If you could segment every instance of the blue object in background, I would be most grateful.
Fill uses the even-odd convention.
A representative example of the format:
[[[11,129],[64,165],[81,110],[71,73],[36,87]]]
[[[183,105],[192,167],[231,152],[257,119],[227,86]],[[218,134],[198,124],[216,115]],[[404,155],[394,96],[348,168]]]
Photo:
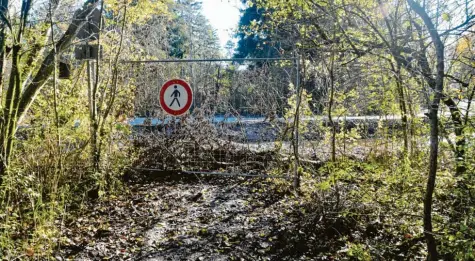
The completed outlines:
[[[216,115],[211,119],[212,123],[228,123],[249,122],[253,122],[264,121],[265,117],[260,116],[256,116],[228,117],[221,115]],[[168,117],[164,119],[153,118],[139,117],[129,119],[128,123],[133,126],[154,126],[171,123],[169,122],[173,120],[173,117]],[[180,122],[180,118],[175,118],[176,123]],[[151,122],[144,124],[144,123],[148,118]]]

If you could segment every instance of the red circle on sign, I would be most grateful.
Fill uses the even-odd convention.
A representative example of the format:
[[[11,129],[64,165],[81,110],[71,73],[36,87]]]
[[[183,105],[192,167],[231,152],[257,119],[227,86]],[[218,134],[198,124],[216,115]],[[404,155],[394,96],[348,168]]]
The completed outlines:
[[[193,98],[193,94],[191,88],[188,83],[183,80],[179,79],[173,79],[164,83],[160,91],[160,95],[159,99],[161,107],[169,114],[176,116],[182,115],[183,114],[187,112],[190,108],[192,104]],[[165,101],[165,93],[168,88],[175,84],[177,84],[183,86],[187,93],[187,99],[186,103],[184,107],[178,110],[174,110],[167,105]]]

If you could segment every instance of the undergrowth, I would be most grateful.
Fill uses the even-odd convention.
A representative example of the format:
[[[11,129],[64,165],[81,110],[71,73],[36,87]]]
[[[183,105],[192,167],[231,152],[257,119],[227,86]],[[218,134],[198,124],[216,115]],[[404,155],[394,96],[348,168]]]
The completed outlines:
[[[43,259],[54,258],[53,254],[56,248],[61,246],[63,222],[71,213],[79,214],[87,201],[100,199],[114,194],[123,193],[124,189],[121,179],[125,167],[129,166],[134,157],[123,141],[120,149],[115,143],[104,146],[104,159],[102,163],[100,172],[90,172],[90,161],[86,150],[87,138],[76,135],[76,139],[62,141],[61,153],[55,146],[54,132],[43,129],[39,132],[30,131],[28,139],[21,141],[14,161],[5,176],[0,191],[0,208],[5,211],[0,216],[0,246],[2,260],[27,259]],[[74,129],[69,130],[65,128],[68,132],[78,132]],[[126,133],[115,133],[115,135],[126,135]]]

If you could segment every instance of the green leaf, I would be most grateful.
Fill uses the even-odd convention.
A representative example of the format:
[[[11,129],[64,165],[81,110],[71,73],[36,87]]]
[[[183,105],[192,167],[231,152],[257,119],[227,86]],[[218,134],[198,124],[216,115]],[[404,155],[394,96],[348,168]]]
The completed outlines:
[[[450,15],[448,13],[444,13],[443,12],[442,17],[443,20],[448,22],[450,19]]]

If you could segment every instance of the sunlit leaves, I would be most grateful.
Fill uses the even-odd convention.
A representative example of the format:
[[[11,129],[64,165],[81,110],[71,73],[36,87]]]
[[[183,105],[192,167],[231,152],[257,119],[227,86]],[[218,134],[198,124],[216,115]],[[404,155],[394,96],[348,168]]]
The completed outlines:
[[[473,47],[473,39],[469,39],[471,38],[469,36],[465,36],[460,38],[457,44],[456,49],[457,54],[461,54],[465,52],[466,51],[471,51]]]
[[[167,14],[168,10],[169,0],[157,0],[159,1],[141,0],[136,1],[134,0],[126,0],[122,1],[110,0],[105,0],[105,6],[107,10],[117,15],[119,13],[124,11],[125,5],[127,5],[127,10],[128,22],[131,24],[142,24],[149,20],[154,16],[162,16]]]

